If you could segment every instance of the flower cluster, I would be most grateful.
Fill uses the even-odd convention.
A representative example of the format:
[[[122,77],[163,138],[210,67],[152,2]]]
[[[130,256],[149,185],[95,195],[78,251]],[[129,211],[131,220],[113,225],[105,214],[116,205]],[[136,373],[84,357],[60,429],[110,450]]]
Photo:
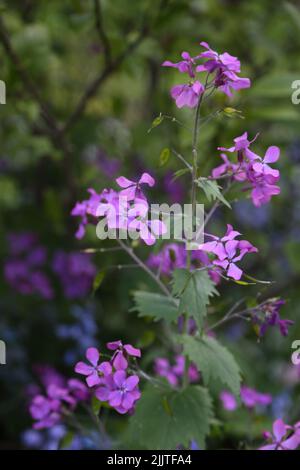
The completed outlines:
[[[47,259],[47,254],[45,248],[39,244],[38,240],[35,234],[27,232],[17,234],[13,233],[8,236],[9,253],[11,254],[4,264],[4,273],[6,281],[10,284],[13,289],[21,294],[26,295],[36,294],[47,300],[53,298],[54,293],[47,275],[43,270]]]
[[[273,433],[266,431],[264,432],[264,436],[269,442],[269,443],[259,448],[259,450],[295,450],[300,444],[300,422],[298,422],[293,426],[288,425],[284,423],[282,419],[277,419],[273,424]]]
[[[284,299],[272,298],[274,299],[269,299],[256,309],[252,312],[251,318],[254,324],[254,325],[258,327],[258,334],[260,337],[264,336],[268,328],[273,326],[277,326],[282,336],[287,336],[288,332],[288,327],[294,324],[293,320],[285,319],[281,319],[279,314],[280,309],[285,303]]]
[[[228,277],[239,280],[244,272],[235,264],[242,259],[246,254],[259,251],[251,243],[245,240],[236,240],[236,238],[242,234],[234,230],[232,226],[228,223],[226,233],[222,238],[211,234],[206,234],[206,236],[212,240],[199,245],[199,249],[213,254],[217,257],[212,262],[212,264],[223,269],[226,273]]]
[[[207,50],[192,58],[188,52],[181,53],[182,60],[176,63],[169,61],[164,61],[162,65],[163,66],[176,68],[180,72],[188,75],[188,83],[177,85],[171,89],[171,95],[179,109],[185,106],[192,108],[196,107],[199,101],[200,96],[209,88],[218,89],[230,97],[232,96],[232,90],[238,90],[251,87],[249,78],[242,78],[237,75],[240,73],[240,61],[235,57],[227,53],[219,54],[215,51],[211,49],[209,45],[205,41],[199,44]],[[205,86],[198,80],[197,73],[205,72],[207,76]],[[203,59],[205,63],[198,63]]]
[[[136,234],[148,245],[152,245],[156,242],[156,237],[166,232],[166,228],[163,222],[158,219],[154,220],[148,220],[149,206],[144,190],[145,186],[153,187],[156,181],[147,173],[143,173],[138,181],[132,181],[122,176],[117,178],[116,181],[121,190],[117,191],[110,189],[105,189],[100,193],[96,193],[93,189],[89,189],[90,198],[81,202],[77,202],[70,215],[81,217],[81,222],[75,236],[80,239],[84,236],[86,225],[90,222],[97,223],[99,217],[104,217],[102,219],[109,230],[124,230]]]
[[[90,396],[89,392],[86,386],[76,379],[69,379],[64,387],[55,383],[50,383],[46,388],[46,395],[39,393],[33,397],[29,407],[30,414],[35,421],[34,426],[33,424],[34,429],[42,429],[51,427],[60,422],[66,413],[73,411],[79,402],[88,400]]]
[[[166,244],[157,254],[151,253],[147,261],[148,266],[155,269],[163,275],[170,276],[174,269],[185,268],[187,261],[187,252],[183,244],[170,243]],[[199,249],[191,251],[191,258],[192,264],[191,268],[197,268],[206,266],[208,267],[212,265],[207,254]],[[212,280],[217,284],[220,280],[220,275],[216,269],[208,269],[208,272]]]
[[[254,389],[247,386],[243,385],[240,392],[241,401],[247,408],[252,409],[258,405],[262,406],[266,406],[272,403],[272,396],[269,394],[261,393]],[[222,403],[224,408],[228,411],[234,411],[237,407],[237,401],[235,397],[231,392],[225,390],[220,393],[220,399]]]
[[[77,253],[75,252],[67,253],[61,250],[55,253],[52,265],[53,270],[59,278],[66,298],[71,299],[79,298],[85,296],[90,291],[96,272],[96,268],[92,262],[90,256],[85,253]]]
[[[138,387],[139,379],[138,375],[128,375],[127,370],[129,366],[129,361],[131,357],[136,358],[141,358],[141,351],[128,344],[123,345],[119,339],[118,341],[107,343],[107,348],[114,353],[109,361],[104,361],[99,363],[100,357],[99,351],[95,348],[89,348],[86,353],[86,357],[90,364],[82,362],[78,362],[75,367],[76,372],[85,376],[88,387],[95,387],[94,392],[95,396],[102,402],[108,402],[108,404],[121,414],[133,411],[136,401],[140,398],[141,394]]]
[[[271,197],[280,193],[280,189],[277,183],[280,177],[279,171],[271,167],[270,164],[275,162],[279,159],[280,153],[280,149],[276,146],[270,146],[267,150],[263,158],[256,154],[249,148],[251,143],[256,140],[256,136],[251,142],[248,138],[247,131],[244,134],[234,139],[234,145],[229,148],[219,147],[219,151],[232,153],[236,152],[237,156],[236,162],[231,162],[225,153],[220,154],[223,161],[221,165],[213,169],[212,173],[212,177],[216,179],[226,176],[230,176],[233,180],[248,184],[251,190],[251,196],[253,204],[258,207],[269,202]],[[245,189],[248,189],[246,185]]]
[[[48,275],[48,257],[47,250],[39,243],[36,235],[28,232],[24,232],[19,234],[10,234],[8,238],[9,250],[9,256],[4,265],[4,273],[6,281],[18,292],[24,295],[29,295],[36,294],[47,300],[54,298],[54,291]],[[70,299],[79,298],[85,296],[91,288],[93,279],[96,273],[96,269],[92,262],[89,254],[72,252],[67,253],[60,250],[55,253],[52,262],[50,266],[59,279],[65,296]]]
[[[166,378],[170,385],[174,387],[178,386],[184,375],[185,365],[185,360],[184,356],[180,355],[176,355],[174,365],[172,365],[168,359],[164,358],[155,358],[154,368],[156,375]],[[189,380],[191,383],[199,381],[200,375],[197,368],[192,362],[189,366],[188,373]]]

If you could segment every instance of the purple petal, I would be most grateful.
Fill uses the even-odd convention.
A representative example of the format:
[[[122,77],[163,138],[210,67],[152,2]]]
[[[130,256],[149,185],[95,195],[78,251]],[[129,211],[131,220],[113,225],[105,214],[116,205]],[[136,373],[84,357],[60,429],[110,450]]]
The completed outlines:
[[[122,406],[123,408],[128,410],[132,407],[134,403],[134,399],[130,393],[125,393],[122,400]]]
[[[240,280],[241,277],[243,273],[244,272],[233,263],[230,263],[227,273],[228,276],[236,280]]]
[[[284,423],[280,418],[273,423],[273,433],[277,441],[281,441],[284,436],[286,433],[286,427]]]
[[[147,173],[143,173],[139,181],[139,184],[146,184],[151,187],[153,187],[155,185],[155,181],[153,177]]]
[[[99,384],[101,381],[99,376],[98,375],[97,371],[94,371],[93,373],[86,378],[87,385],[90,387],[92,387]]]
[[[280,149],[276,146],[270,146],[267,150],[264,158],[264,162],[267,163],[273,163],[277,161],[280,155]]]
[[[95,392],[95,396],[101,401],[107,401],[111,392],[108,387],[101,386],[97,388]]]
[[[113,351],[121,347],[122,347],[122,343],[121,340],[115,340],[117,341],[110,342],[106,344],[106,345],[109,350],[113,350]]]
[[[106,376],[110,375],[112,371],[112,365],[107,361],[103,362],[97,367],[97,369],[100,373],[101,372]]]
[[[124,356],[122,352],[118,352],[113,362],[113,366],[114,366],[116,370],[124,370],[128,367],[128,363]]]
[[[124,383],[124,387],[127,391],[131,391],[136,387],[139,382],[139,377],[136,375],[134,375],[127,378]]]
[[[93,348],[88,348],[86,352],[86,357],[91,363],[94,367],[96,367],[98,363],[100,355],[99,351],[95,348],[91,347]]]
[[[118,370],[118,371],[114,373],[113,378],[114,382],[118,387],[122,387],[126,379],[126,372],[123,370]]]
[[[129,344],[125,344],[124,347],[125,351],[131,356],[137,357],[141,357],[141,350],[133,347],[133,346]]]
[[[88,365],[83,362],[78,362],[75,366],[75,372],[86,376],[90,375],[93,371],[93,367],[92,367]]]
[[[127,188],[133,185],[135,185],[134,181],[132,181],[128,179],[125,177],[121,176],[116,179],[117,184],[122,188]]]
[[[110,392],[109,397],[109,404],[114,407],[120,405],[122,400],[122,392],[118,391],[112,391],[114,392]]]

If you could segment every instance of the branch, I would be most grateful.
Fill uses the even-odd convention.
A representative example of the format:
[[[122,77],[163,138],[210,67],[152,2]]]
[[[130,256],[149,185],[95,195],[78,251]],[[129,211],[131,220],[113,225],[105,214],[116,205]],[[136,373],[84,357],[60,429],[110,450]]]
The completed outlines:
[[[74,184],[74,180],[71,173],[72,163],[72,153],[69,145],[65,140],[63,134],[59,128],[55,118],[52,113],[49,105],[46,100],[44,100],[31,78],[24,67],[18,55],[14,49],[5,26],[2,19],[0,17],[0,41],[7,54],[18,73],[28,94],[36,101],[39,106],[41,115],[46,125],[46,127],[42,129],[42,132],[47,134],[50,138],[55,146],[57,148],[63,152],[64,156],[63,165],[64,163],[64,170],[68,186],[71,192],[72,199],[75,191]]]
[[[98,32],[103,48],[106,65],[108,66],[110,65],[112,61],[111,48],[110,43],[104,29],[103,24],[103,22],[101,0],[94,0],[95,20],[96,28]]]
[[[5,25],[0,17],[0,40],[11,61],[14,65],[22,80],[31,96],[35,99],[39,105],[41,112],[43,118],[47,125],[54,131],[58,131],[55,120],[51,113],[49,105],[43,100],[39,92],[34,83],[28,75],[12,45],[7,31]]]
[[[62,129],[62,133],[68,132],[72,126],[76,123],[86,108],[88,101],[97,93],[99,88],[106,80],[111,74],[118,70],[123,61],[128,57],[133,50],[137,48],[147,34],[147,28],[144,27],[141,31],[139,35],[136,40],[129,44],[125,51],[118,56],[115,60],[105,67],[105,68],[87,87],[79,101],[75,109],[67,121],[65,125]]]

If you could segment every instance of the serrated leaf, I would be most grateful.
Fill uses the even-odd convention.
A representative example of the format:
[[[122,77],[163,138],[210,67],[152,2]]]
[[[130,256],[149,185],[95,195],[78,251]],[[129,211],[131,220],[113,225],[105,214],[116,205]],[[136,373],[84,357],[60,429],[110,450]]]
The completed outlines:
[[[161,151],[159,159],[159,164],[160,166],[164,166],[168,161],[170,157],[170,150],[169,148],[165,148]]]
[[[187,313],[188,315],[193,316],[197,323],[199,328],[202,328],[203,320],[206,315],[207,306],[210,301],[210,297],[218,294],[214,284],[205,270],[197,270],[190,272],[186,269],[176,269],[173,274],[173,289],[172,287],[173,294],[179,298],[179,314]]]
[[[225,199],[220,190],[220,186],[218,185],[216,181],[210,180],[206,178],[200,178],[196,180],[197,185],[202,188],[208,200],[210,201],[218,199],[220,201],[225,205],[230,208],[231,208],[229,202]]]
[[[240,392],[240,369],[233,356],[229,351],[214,338],[208,337],[196,338],[192,336],[185,335],[180,337],[180,341],[182,342],[184,348],[184,352],[196,365],[199,369],[207,386],[217,384],[221,387],[226,387],[233,393],[238,396]]]
[[[139,312],[138,316],[143,317],[148,316],[153,317],[154,321],[164,320],[170,323],[177,320],[179,314],[178,309],[176,305],[176,300],[160,294],[143,291],[135,291],[133,294],[136,307],[133,309]]]
[[[209,431],[210,423],[213,417],[211,400],[207,390],[199,386],[190,386],[180,391],[171,390],[166,392],[162,392],[153,387],[149,387],[142,393],[142,397],[137,404],[135,413],[131,419],[127,434],[132,441],[141,445],[145,448],[155,450],[163,449],[166,450],[175,450],[180,444],[188,448],[191,440],[196,440],[200,447],[204,448],[205,442],[205,438]]]

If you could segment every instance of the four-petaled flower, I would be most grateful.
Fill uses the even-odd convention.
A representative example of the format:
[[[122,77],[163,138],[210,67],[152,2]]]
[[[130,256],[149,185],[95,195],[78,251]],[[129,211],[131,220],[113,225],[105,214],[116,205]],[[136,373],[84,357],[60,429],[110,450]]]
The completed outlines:
[[[150,188],[154,186],[155,182],[154,178],[147,173],[143,173],[137,182],[130,180],[123,176],[117,178],[116,180],[117,184],[122,188],[119,195],[126,196],[127,200],[130,201],[137,199],[146,199],[142,191],[142,186],[147,184]]]
[[[113,385],[114,389],[109,393],[108,398],[109,404],[116,409],[119,413],[123,414],[128,412],[132,408],[134,404],[141,396],[140,392],[137,387],[139,382],[139,378],[136,374],[128,377],[127,378],[125,370],[119,370],[113,374]]]
[[[78,362],[75,367],[75,371],[80,374],[86,376],[86,381],[88,386],[92,387],[100,383],[100,374],[105,376],[110,374],[112,370],[112,365],[108,362],[103,362],[98,365],[100,355],[99,351],[95,348],[92,347],[87,349],[86,353],[86,357],[91,364],[91,366],[83,362]]]
[[[267,439],[271,440],[271,443],[263,446],[257,450],[295,450],[300,444],[300,429],[295,429],[291,436],[289,430],[290,432],[291,427],[285,424],[281,419],[277,419],[273,424],[273,433],[265,432],[264,434]]]

